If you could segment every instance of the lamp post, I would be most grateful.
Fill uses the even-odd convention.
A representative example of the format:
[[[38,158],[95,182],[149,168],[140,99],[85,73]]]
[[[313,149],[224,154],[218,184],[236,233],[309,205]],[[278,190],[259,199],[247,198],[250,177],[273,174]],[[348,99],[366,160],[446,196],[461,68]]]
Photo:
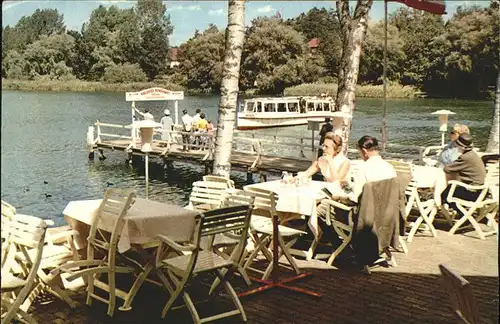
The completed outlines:
[[[140,128],[141,147],[141,151],[145,154],[145,174],[146,186],[145,184],[146,199],[148,199],[149,179],[149,154],[152,150],[152,145],[151,147],[154,132],[154,128],[162,125],[154,122],[154,121],[147,120],[143,120],[134,123],[135,128]]]
[[[440,125],[439,131],[440,129],[441,135],[441,146],[445,146],[445,133],[447,132],[448,120],[448,115],[454,115],[455,113],[449,110],[439,110],[432,113],[431,114],[440,116],[439,117]]]

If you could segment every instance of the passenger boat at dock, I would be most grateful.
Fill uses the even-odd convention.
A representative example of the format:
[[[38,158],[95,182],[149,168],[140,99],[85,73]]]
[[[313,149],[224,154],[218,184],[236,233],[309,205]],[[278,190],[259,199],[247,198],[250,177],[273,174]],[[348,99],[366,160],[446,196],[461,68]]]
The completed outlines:
[[[246,99],[241,105],[237,117],[237,124],[236,126],[238,130],[250,130],[263,128],[282,127],[301,125],[305,125],[310,121],[324,121],[325,117],[333,118],[335,114],[334,102],[332,97],[320,96],[322,97],[270,97]]]

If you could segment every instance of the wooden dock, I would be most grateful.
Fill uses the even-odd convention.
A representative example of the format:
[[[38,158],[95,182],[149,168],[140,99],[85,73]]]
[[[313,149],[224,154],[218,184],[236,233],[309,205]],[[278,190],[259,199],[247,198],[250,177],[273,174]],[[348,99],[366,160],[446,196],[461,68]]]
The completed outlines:
[[[306,170],[310,165],[316,153],[311,145],[318,146],[317,139],[280,136],[271,136],[271,139],[257,138],[251,135],[244,136],[237,134],[233,139],[233,149],[231,155],[231,164],[232,170],[246,172],[249,177],[253,174],[258,174],[264,179],[270,174],[278,175],[285,171],[294,173]],[[149,157],[158,159],[164,164],[169,164],[174,161],[191,163],[204,166],[207,174],[212,172],[214,148],[212,136],[202,133],[189,133],[176,130],[171,133],[172,140],[168,142],[154,139],[151,146],[152,150],[148,153]],[[141,141],[137,133],[131,132],[131,126],[102,123],[98,121],[95,125],[97,129],[97,133],[92,125],[87,132],[87,145],[90,159],[94,157],[94,152],[98,152],[102,159],[104,151],[120,151],[128,153],[128,160],[132,161],[134,156],[142,156],[146,155],[141,150]],[[183,151],[182,135],[189,135],[191,139],[202,139],[202,144],[190,144],[190,151]],[[390,154],[394,158],[415,159],[420,148],[412,147],[417,151],[413,155],[403,154],[394,152]],[[278,156],[277,148],[282,148],[292,152],[294,156]],[[119,132],[106,133],[101,130],[105,127],[112,128]],[[348,153],[356,153],[356,150],[352,149]],[[397,150],[399,145],[393,145]]]

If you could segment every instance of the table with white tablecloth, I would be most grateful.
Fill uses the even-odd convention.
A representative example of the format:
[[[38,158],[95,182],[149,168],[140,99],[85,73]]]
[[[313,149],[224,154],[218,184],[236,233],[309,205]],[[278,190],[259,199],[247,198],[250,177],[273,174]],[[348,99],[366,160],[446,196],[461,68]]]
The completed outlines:
[[[118,251],[122,253],[130,248],[130,244],[145,244],[157,241],[156,235],[161,234],[165,235],[176,241],[188,241],[191,237],[194,229],[196,212],[176,205],[168,204],[141,198],[136,198],[134,202],[124,217],[125,224],[118,243]],[[71,201],[62,212],[69,225],[80,233],[78,238],[75,243],[79,249],[86,247],[86,239],[89,227],[97,213],[100,204],[103,199],[89,200]],[[115,220],[104,218],[100,220],[99,228],[108,232],[112,232]]]
[[[278,200],[276,206],[277,212],[294,213],[309,216],[308,225],[317,240],[318,239],[319,231],[317,209],[317,204],[327,196],[320,189],[327,188],[335,197],[346,197],[347,195],[341,188],[338,182],[333,183],[329,183],[321,181],[313,181],[297,186],[294,184],[284,184],[279,180],[274,181],[264,182],[246,186],[243,188],[257,188],[272,191],[278,195]],[[309,260],[312,256],[313,252],[310,248],[306,255]]]

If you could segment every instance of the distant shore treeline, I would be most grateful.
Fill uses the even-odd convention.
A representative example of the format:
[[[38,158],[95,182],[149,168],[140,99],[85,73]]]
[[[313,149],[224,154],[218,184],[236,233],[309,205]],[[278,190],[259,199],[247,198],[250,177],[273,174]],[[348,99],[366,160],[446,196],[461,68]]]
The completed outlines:
[[[174,28],[161,0],[139,0],[134,8],[128,9],[101,6],[95,9],[79,31],[66,30],[62,15],[53,9],[37,10],[30,17],[25,16],[14,26],[2,27],[2,89],[74,91],[129,91],[151,86],[162,86],[178,89],[182,88],[191,93],[217,93],[220,89],[225,41],[224,32],[211,25],[205,31],[197,31],[191,38],[172,51],[168,39]],[[388,30],[388,61],[389,97],[410,98],[423,92],[429,96],[483,98],[494,90],[499,60],[499,11],[492,8],[460,7],[446,23],[441,17],[420,11],[402,8],[390,15]],[[240,78],[240,91],[257,94],[316,95],[328,90],[333,95],[342,49],[336,13],[332,10],[314,8],[288,21],[278,17],[254,19],[247,29]],[[384,35],[383,22],[370,22],[360,62],[358,96],[379,97],[382,93],[382,72]]]

